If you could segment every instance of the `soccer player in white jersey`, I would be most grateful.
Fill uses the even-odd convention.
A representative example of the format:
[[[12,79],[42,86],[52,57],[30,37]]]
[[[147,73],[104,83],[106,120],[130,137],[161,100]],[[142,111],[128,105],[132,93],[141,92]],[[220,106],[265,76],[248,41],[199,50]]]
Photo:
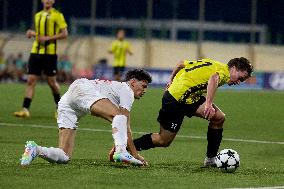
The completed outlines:
[[[94,116],[100,117],[105,119],[112,123],[112,134],[114,141],[116,150],[112,158],[117,162],[122,162],[135,165],[143,165],[147,164],[143,157],[139,155],[133,143],[130,125],[130,112],[134,99],[138,99],[143,96],[149,83],[151,83],[152,79],[150,75],[145,71],[141,69],[135,69],[127,72],[125,82],[121,82],[95,79],[96,80],[78,79],[73,82],[66,93],[64,94],[59,102],[58,111],[58,117],[57,121],[59,129],[59,148],[38,146],[34,141],[27,141],[25,147],[25,151],[21,159],[21,166],[29,166],[33,160],[38,156],[50,162],[63,163],[68,163],[71,158],[73,150],[77,126],[80,117],[89,113]],[[126,149],[126,146],[131,153],[130,155]]]

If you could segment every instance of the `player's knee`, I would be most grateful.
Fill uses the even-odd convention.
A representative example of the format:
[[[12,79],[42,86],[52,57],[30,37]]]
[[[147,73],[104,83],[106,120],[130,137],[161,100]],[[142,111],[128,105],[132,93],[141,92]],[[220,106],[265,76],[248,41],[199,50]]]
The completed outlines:
[[[110,112],[110,117],[113,118],[117,116],[120,117],[118,116],[123,115],[117,110],[113,111]]]
[[[210,121],[211,124],[218,125],[222,126],[225,121],[225,114],[222,112],[220,112],[214,116]]]
[[[30,86],[35,86],[36,82],[36,80],[34,79],[28,79],[27,81],[27,85]]]

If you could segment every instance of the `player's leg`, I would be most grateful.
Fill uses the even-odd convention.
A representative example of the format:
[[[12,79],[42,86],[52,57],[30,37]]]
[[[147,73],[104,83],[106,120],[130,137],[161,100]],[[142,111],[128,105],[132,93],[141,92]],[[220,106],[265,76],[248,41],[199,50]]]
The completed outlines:
[[[42,70],[42,66],[40,56],[36,54],[30,54],[29,60],[28,63],[28,75],[26,87],[25,92],[25,96],[23,102],[23,109],[20,111],[14,113],[15,116],[24,118],[30,116],[29,112],[30,104],[31,104],[34,93],[35,88],[38,78],[41,74]]]
[[[158,133],[152,133],[144,135],[141,137],[133,141],[137,150],[147,150],[151,148],[158,147],[167,147],[171,144],[180,128],[183,121],[184,115],[183,109],[179,103],[168,93],[170,92],[165,92],[162,99],[162,107],[159,112],[159,114],[157,120],[160,124],[160,132]]]
[[[72,101],[72,97],[69,93],[69,90],[63,96],[59,103],[58,112],[58,117],[57,121],[59,129],[59,148],[39,146],[33,141],[27,141],[24,154],[22,156],[21,161],[21,165],[26,166],[30,165],[33,160],[38,156],[50,162],[62,163],[66,163],[70,160],[73,150],[75,137],[76,135],[76,130],[78,121],[78,117],[77,112],[73,110],[69,104],[70,101]]]
[[[38,78],[38,76],[37,75],[29,74],[27,80],[27,82],[25,92],[25,96],[23,101],[22,110],[15,112],[14,111],[14,115],[17,117],[20,117],[25,118],[30,116],[29,110],[32,100],[34,94],[35,88]]]
[[[73,152],[75,139],[76,134],[76,130],[75,129],[65,128],[59,128],[59,148],[49,147],[44,147],[38,146],[38,151],[39,157],[40,157],[52,163],[56,162],[57,163],[68,163],[71,158]]]
[[[111,101],[105,98],[99,100],[92,104],[91,109],[91,111],[92,115],[103,118],[111,122],[112,122],[112,129],[113,137],[116,147],[116,151],[126,151],[127,141],[127,118],[126,116],[121,114],[119,108],[114,105]]]
[[[91,111],[92,115],[103,118],[111,122],[112,122],[112,135],[114,140],[115,146],[115,152],[113,156],[113,159],[117,162],[121,162],[130,163],[136,165],[144,165],[141,161],[136,159],[128,153],[126,149],[127,145],[127,117],[120,112],[119,108],[118,108],[109,100],[105,98],[104,98],[94,102],[91,106]]]
[[[215,156],[216,156],[220,146],[222,139],[223,128],[223,124],[225,120],[225,114],[215,105],[213,105],[216,111],[215,115],[209,120],[209,123],[207,135],[207,142],[208,140],[206,157],[204,163],[206,166],[215,165]],[[194,114],[198,117],[204,118],[205,103],[203,103],[197,110],[196,114]]]
[[[113,79],[116,81],[120,81],[120,68],[118,66],[114,66],[113,69]]]
[[[121,81],[122,79],[122,77],[124,73],[125,68],[126,67],[123,66],[119,67],[118,77],[118,81]]]
[[[75,116],[71,116],[69,120],[68,117],[67,119],[66,114],[59,113],[59,146],[58,148],[50,147],[46,147],[37,145],[34,141],[28,141],[26,142],[24,154],[22,156],[21,161],[21,165],[23,166],[27,166],[31,164],[34,159],[38,156],[52,163],[68,163],[72,155],[76,133],[76,125],[72,123],[76,123],[77,118],[76,120]],[[64,128],[64,124],[61,123],[66,123],[69,125]]]
[[[160,132],[158,133],[152,133],[146,134],[138,138],[133,141],[135,146],[138,151],[152,149],[150,148],[161,147],[167,147],[171,144],[175,137],[177,133],[175,132],[170,131],[164,128],[165,126],[160,125]]]
[[[52,91],[54,99],[54,101],[56,105],[57,108],[58,104],[58,103],[60,99],[60,88],[58,83],[56,79],[57,67],[57,55],[44,55],[43,59],[43,63],[44,67],[43,69],[45,74],[46,74],[47,78],[47,82]]]
[[[23,166],[27,166],[31,164],[34,159],[38,156],[52,163],[68,163],[71,157],[73,150],[76,132],[76,130],[72,129],[61,129],[63,128],[59,129],[59,148],[50,147],[46,147],[37,145],[34,141],[28,141],[26,142],[24,154],[22,156],[21,161],[21,165]]]
[[[55,76],[47,76],[47,82],[52,91],[53,97],[54,97],[54,101],[56,105],[57,107],[58,105],[58,103],[60,99],[60,87],[57,81]]]

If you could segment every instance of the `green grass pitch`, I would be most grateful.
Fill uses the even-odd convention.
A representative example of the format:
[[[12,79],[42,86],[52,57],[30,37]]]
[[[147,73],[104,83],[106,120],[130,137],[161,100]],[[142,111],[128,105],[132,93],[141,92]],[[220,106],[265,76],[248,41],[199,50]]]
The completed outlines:
[[[207,121],[196,118],[191,119],[185,118],[184,122],[179,134],[170,147],[166,148],[158,148],[141,152],[150,165],[143,168],[133,167],[109,162],[107,155],[112,144],[111,129],[110,123],[96,117],[88,116],[81,119],[77,135],[75,149],[72,160],[68,165],[51,164],[39,158],[34,161],[30,167],[24,168],[20,167],[19,160],[26,140],[34,140],[39,144],[45,146],[57,146],[58,135],[56,122],[54,118],[55,109],[51,93],[47,85],[37,85],[36,92],[31,108],[31,119],[18,119],[12,116],[13,112],[21,108],[24,89],[24,85],[18,84],[0,84],[0,188],[124,188],[226,188],[263,187],[284,186],[284,149],[283,92],[263,91],[242,91],[218,90],[215,102],[226,114],[224,137],[220,149],[231,148],[235,150],[240,154],[241,164],[238,170],[234,173],[223,173],[215,168],[203,168],[202,164],[205,156],[206,144]],[[134,138],[141,136],[141,132],[158,132],[159,128],[156,119],[160,106],[163,89],[150,88],[144,97],[140,100],[135,102],[131,116],[132,129],[134,133]],[[62,93],[67,90],[66,86],[62,86]]]

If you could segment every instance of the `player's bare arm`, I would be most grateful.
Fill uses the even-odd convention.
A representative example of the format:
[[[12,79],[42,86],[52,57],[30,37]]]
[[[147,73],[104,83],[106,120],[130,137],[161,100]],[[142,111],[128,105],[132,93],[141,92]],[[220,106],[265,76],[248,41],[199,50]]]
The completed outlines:
[[[61,29],[58,34],[51,36],[38,36],[38,41],[42,43],[43,42],[55,40],[59,40],[67,38],[68,34],[68,32],[67,28],[63,28],[65,29]]]
[[[36,32],[34,30],[30,29],[29,28],[26,32],[26,37],[31,38],[31,37],[35,37],[36,36]]]
[[[134,157],[139,160],[143,162],[145,164],[143,165],[148,165],[147,161],[145,161],[144,157],[141,156],[138,152],[133,142],[132,131],[131,132],[130,121],[130,116],[129,114],[127,125],[127,138],[128,136],[127,145],[128,149],[133,156]]]
[[[204,114],[206,119],[210,120],[215,114],[216,112],[215,108],[213,106],[213,101],[216,91],[218,87],[219,81],[220,79],[218,74],[216,73],[209,78],[209,79],[207,87],[207,92],[205,106]]]
[[[132,56],[133,54],[133,52],[129,49],[127,49],[127,53]]]
[[[175,76],[179,71],[185,67],[184,62],[182,61],[180,61],[177,65],[172,72],[169,83],[167,84],[166,89],[170,86]]]

